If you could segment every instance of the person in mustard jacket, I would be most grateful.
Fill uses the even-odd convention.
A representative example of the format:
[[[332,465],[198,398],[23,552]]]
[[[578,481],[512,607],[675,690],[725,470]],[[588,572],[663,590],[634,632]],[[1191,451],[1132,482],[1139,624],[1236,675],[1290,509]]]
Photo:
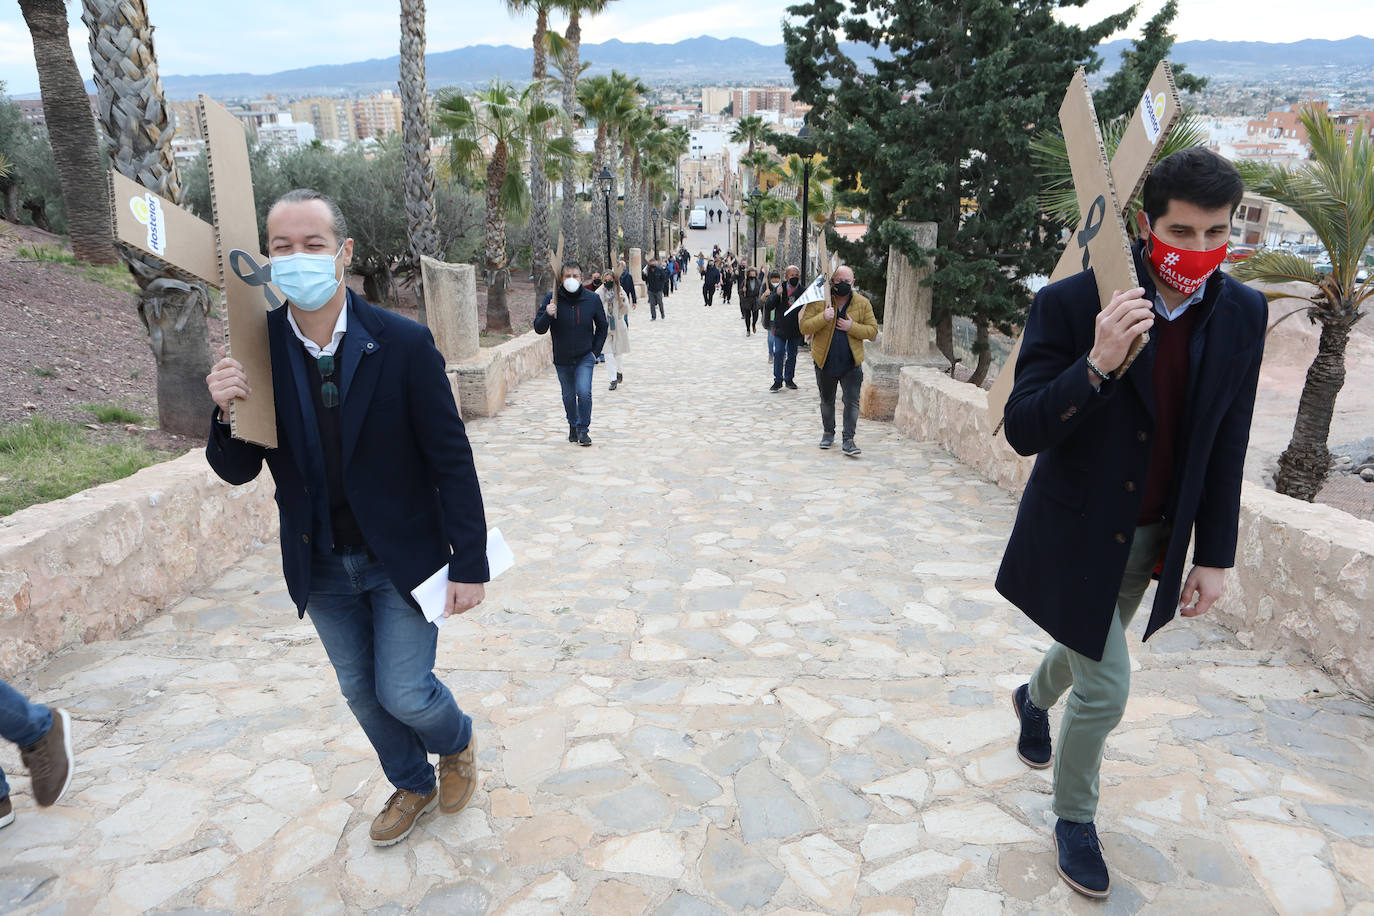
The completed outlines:
[[[831,302],[828,306],[823,300],[806,305],[799,323],[801,332],[811,336],[811,348],[819,393],[823,434],[819,444],[821,450],[833,447],[835,428],[835,398],[837,386],[841,389],[843,404],[842,452],[855,459],[862,453],[855,440],[860,394],[863,377],[864,341],[877,338],[878,326],[870,300],[853,290],[853,271],[847,266],[841,266],[834,271],[830,282]]]

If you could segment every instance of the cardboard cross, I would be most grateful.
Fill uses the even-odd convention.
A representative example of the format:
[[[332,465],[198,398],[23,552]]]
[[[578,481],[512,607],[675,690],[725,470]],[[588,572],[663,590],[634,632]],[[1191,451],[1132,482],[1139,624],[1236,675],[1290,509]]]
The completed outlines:
[[[260,253],[255,205],[244,128],[233,114],[203,94],[198,98],[201,124],[206,141],[214,223],[206,223],[189,212],[114,170],[110,174],[118,240],[168,268],[172,272],[193,281],[202,281],[221,290],[229,317],[225,325],[226,351],[242,364],[254,397],[232,404],[229,420],[234,437],[269,447],[277,446],[275,414],[266,316],[268,308],[279,307],[284,300],[270,284],[270,261]]]
[[[1134,288],[1138,282],[1124,217],[1182,111],[1169,63],[1161,60],[1153,74],[1109,164],[1083,69],[1076,71],[1059,113],[1081,216],[1065,250],[1049,279],[1051,283],[1093,267],[1101,308],[1108,305],[1114,290]],[[1015,367],[1022,341],[1019,336],[988,395],[989,415],[997,418],[994,437],[1002,426],[1006,404],[1014,384]],[[1135,341],[1117,375],[1124,374],[1148,341],[1147,332]]]
[[[553,273],[554,282],[556,286],[562,282],[562,269],[564,254],[564,236],[561,231],[558,238],[556,251],[552,251],[548,252]]]

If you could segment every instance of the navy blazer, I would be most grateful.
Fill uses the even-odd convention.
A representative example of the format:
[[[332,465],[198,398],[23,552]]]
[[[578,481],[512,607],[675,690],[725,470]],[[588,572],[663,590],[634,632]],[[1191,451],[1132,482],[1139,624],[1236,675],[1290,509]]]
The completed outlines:
[[[450,581],[480,583],[490,580],[486,557],[486,522],[472,452],[449,386],[444,362],[427,327],[373,306],[350,290],[347,294],[348,329],[338,353],[344,490],[365,540],[406,602],[416,607],[410,591],[447,563]],[[286,306],[267,314],[277,428],[278,448],[271,449],[232,438],[220,422],[212,421],[205,457],[219,476],[235,486],[255,480],[265,459],[276,484],[283,569],[289,592],[302,617],[310,594],[312,551],[333,549],[323,458],[311,394],[306,386],[305,352],[286,321]]]
[[[1043,288],[1036,296],[1028,316],[1013,389],[1004,412],[1006,440],[1021,455],[1037,455],[995,583],[998,591],[1063,645],[1100,661],[1142,503],[1154,428],[1153,340],[1120,380],[1107,380],[1094,392],[1084,360],[1093,345],[1099,300],[1091,269]],[[1195,540],[1193,564],[1224,568],[1234,565],[1242,474],[1265,336],[1267,305],[1264,296],[1218,271],[1208,280],[1203,300],[1190,307],[1202,310],[1189,347],[1189,383],[1178,435],[1178,454],[1165,516],[1172,526],[1145,639],[1169,622],[1176,612],[1190,536]],[[1154,287],[1137,251],[1137,271],[1147,299],[1153,301]]]

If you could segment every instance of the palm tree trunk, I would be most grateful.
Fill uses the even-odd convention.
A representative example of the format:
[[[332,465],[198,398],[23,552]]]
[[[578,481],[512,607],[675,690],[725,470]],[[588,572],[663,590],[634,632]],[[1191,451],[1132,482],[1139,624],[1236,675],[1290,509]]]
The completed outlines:
[[[553,287],[552,270],[548,253],[551,247],[549,219],[548,182],[545,165],[545,142],[543,125],[537,125],[531,137],[530,150],[531,235],[531,271],[534,277],[535,297],[536,305]],[[533,37],[533,60],[532,77],[536,84],[542,84],[547,76],[547,7],[541,4],[537,8],[536,28]],[[544,94],[541,89],[539,96],[542,101]]]
[[[438,257],[442,255],[434,197],[434,172],[429,152],[430,131],[425,68],[425,0],[401,0],[399,85],[402,107],[403,176],[410,256],[415,270],[418,316],[421,323],[426,323],[426,305],[421,281],[420,260],[422,256]]]
[[[76,257],[92,264],[115,264],[119,257],[114,245],[109,188],[101,160],[95,126],[90,115],[89,101],[71,49],[66,6],[63,0],[21,0],[19,5],[31,35],[39,78],[45,120],[59,178],[72,250]]]
[[[1311,502],[1322,487],[1329,471],[1330,455],[1327,442],[1336,399],[1345,382],[1345,352],[1353,322],[1346,319],[1323,323],[1317,354],[1309,367],[1301,395],[1293,433],[1290,443],[1280,457],[1274,487],[1281,494]]]
[[[88,29],[95,81],[99,91],[97,107],[115,169],[180,205],[185,195],[171,151],[172,130],[158,73],[144,0],[84,0],[83,20]],[[138,310],[156,361],[159,422],[163,430],[188,436],[204,436],[206,419],[212,407],[203,379],[212,365],[206,318],[211,301],[205,284],[184,282],[159,262],[122,245],[118,249],[140,288]]]
[[[609,198],[611,220],[609,229],[610,251],[609,257],[613,262],[618,259],[620,250],[619,239],[622,221],[620,209],[618,173],[619,165],[616,160],[618,149],[618,131],[613,127],[608,130],[606,149],[606,161],[611,177]],[[616,264],[612,263],[607,268],[614,269]]]
[[[592,239],[594,250],[585,255],[589,265],[597,264],[607,257],[608,247],[607,222],[603,209],[607,204],[605,199],[600,199],[603,192],[595,178],[606,165],[607,132],[603,125],[598,124],[597,133],[594,145],[592,170],[597,191],[593,195],[592,220],[593,230],[588,237]],[[608,265],[604,268],[611,269],[614,265]]]
[[[486,228],[485,267],[488,285],[487,298],[487,332],[502,333],[510,331],[510,319],[506,295],[509,279],[509,268],[506,257],[505,216],[500,203],[500,191],[508,165],[508,150],[503,142],[498,142],[490,158],[486,171]]]
[[[579,8],[574,4],[569,12],[569,21],[565,34],[567,45],[563,74],[564,78],[562,102],[567,122],[564,137],[572,143],[579,65],[580,37],[581,37]],[[564,161],[562,181],[563,202],[561,222],[563,228],[565,261],[579,260],[578,210],[576,192],[576,162],[573,157]]]

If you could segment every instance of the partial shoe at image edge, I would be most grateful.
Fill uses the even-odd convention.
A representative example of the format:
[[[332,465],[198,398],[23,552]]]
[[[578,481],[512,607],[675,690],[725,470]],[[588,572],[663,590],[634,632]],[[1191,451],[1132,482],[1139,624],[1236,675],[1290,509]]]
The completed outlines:
[[[21,749],[21,758],[30,775],[32,792],[36,803],[41,807],[50,807],[64,796],[70,786],[74,770],[69,713],[61,708],[53,710],[53,720],[49,730],[39,742],[27,748]],[[57,753],[61,754],[60,760],[55,758]]]

